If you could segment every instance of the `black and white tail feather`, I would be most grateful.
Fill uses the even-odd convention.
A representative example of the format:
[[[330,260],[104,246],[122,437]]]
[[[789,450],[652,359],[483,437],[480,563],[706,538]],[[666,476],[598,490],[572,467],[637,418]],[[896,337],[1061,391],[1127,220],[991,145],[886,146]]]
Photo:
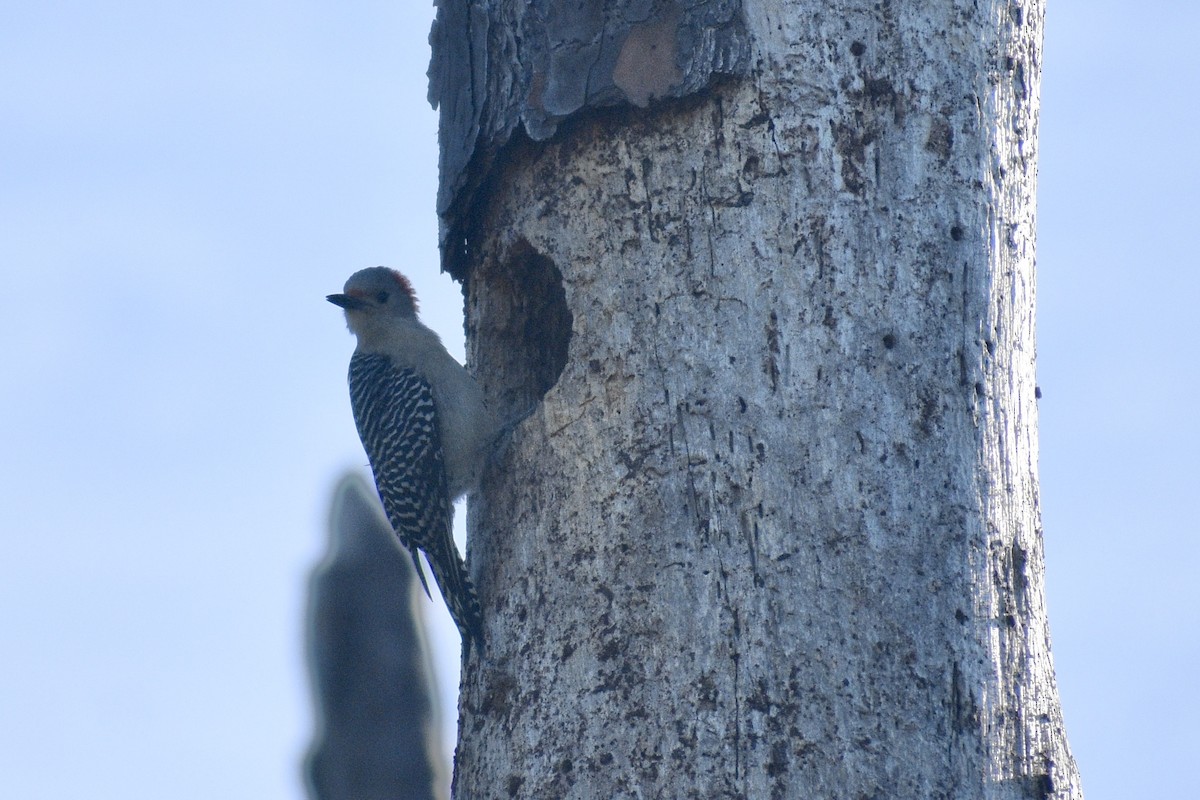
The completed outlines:
[[[399,539],[411,555],[416,571],[428,596],[429,591],[417,550],[424,551],[436,582],[463,639],[464,657],[468,654],[473,641],[483,646],[482,617],[480,605],[465,565],[454,542],[452,530],[453,508],[449,494],[435,404],[430,384],[414,370],[397,368],[388,356],[376,353],[356,353],[351,360],[349,370],[350,397],[356,426],[369,459],[385,512]]]

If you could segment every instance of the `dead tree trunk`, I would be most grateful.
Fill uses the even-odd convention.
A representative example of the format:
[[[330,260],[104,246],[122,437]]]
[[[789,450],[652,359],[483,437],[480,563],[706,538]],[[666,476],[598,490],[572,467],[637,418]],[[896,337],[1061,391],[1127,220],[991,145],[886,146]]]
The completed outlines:
[[[464,667],[455,797],[1036,798],[1083,796],[1063,728],[1050,654],[1038,499],[1034,343],[1034,198],[1043,3],[1038,0],[834,0],[569,3],[552,0],[442,2],[435,31],[431,95],[442,107],[444,265],[467,285],[470,358],[490,391],[515,409],[542,400],[471,504],[469,556],[485,609],[489,649]]]

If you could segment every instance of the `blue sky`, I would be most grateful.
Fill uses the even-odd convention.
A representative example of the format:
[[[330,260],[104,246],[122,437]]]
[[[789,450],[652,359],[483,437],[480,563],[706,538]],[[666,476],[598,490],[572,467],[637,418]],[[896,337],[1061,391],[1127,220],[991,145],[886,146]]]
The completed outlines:
[[[0,11],[0,266],[6,298],[0,320],[0,530],[6,550],[0,593],[0,769],[8,796],[27,798],[242,798],[296,800],[302,796],[296,765],[311,731],[300,639],[303,579],[322,549],[329,494],[338,473],[366,462],[353,429],[343,377],[352,341],[325,296],[358,267],[383,263],[405,269],[416,285],[427,321],[461,354],[461,308],[458,288],[436,270],[436,118],[424,99],[430,6],[393,0],[345,5],[269,2],[8,5]],[[1192,350],[1200,298],[1194,239],[1200,159],[1196,147],[1199,9],[1183,2],[1050,1],[1041,123],[1039,354],[1042,489],[1053,643],[1068,731],[1090,800],[1140,796],[1200,796],[1193,760],[1200,746],[1195,668],[1200,661],[1200,539],[1190,502],[1200,489],[1200,424],[1191,407],[1200,382]]]

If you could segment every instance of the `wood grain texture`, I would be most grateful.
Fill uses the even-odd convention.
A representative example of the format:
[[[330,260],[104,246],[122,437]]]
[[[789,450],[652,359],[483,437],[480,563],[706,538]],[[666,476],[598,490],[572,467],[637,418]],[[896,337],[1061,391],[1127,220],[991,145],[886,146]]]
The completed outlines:
[[[470,232],[470,219],[492,174],[492,165],[516,135],[539,141],[550,139],[566,119],[586,111],[631,103],[642,107],[654,99],[683,97],[704,89],[715,75],[744,74],[748,66],[749,43],[737,0],[605,0],[512,0],[484,3],[480,0],[439,0],[437,17],[431,33],[430,102],[439,109],[440,177],[438,202],[444,270],[463,278],[463,240]]]
[[[570,328],[562,371],[470,507],[470,556],[488,616],[488,656],[468,665],[462,691],[457,797],[938,798],[1079,798],[1080,780],[1066,741],[1050,655],[1038,497],[1034,343],[1034,225],[1042,5],[1038,2],[748,2],[743,10],[753,49],[747,78],[719,83],[691,101],[583,120],[547,143],[515,146],[495,168],[493,190],[476,210],[467,259],[469,353],[489,391],[516,396],[527,369],[499,331],[540,330],[512,265],[546,262],[559,277]]]

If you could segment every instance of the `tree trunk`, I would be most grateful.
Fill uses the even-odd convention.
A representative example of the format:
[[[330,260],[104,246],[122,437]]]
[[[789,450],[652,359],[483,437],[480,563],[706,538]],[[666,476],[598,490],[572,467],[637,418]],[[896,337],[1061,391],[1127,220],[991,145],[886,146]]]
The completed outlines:
[[[529,117],[552,80],[527,63],[555,49],[551,0],[472,7],[473,91],[528,93],[520,118],[537,143],[495,123],[499,103],[481,106],[469,168],[443,196],[447,266],[467,281],[469,354],[490,393],[512,408],[543,400],[471,503],[469,554],[485,610],[488,649],[464,666],[455,797],[654,798],[1071,798],[1083,796],[1063,728],[1050,654],[1038,499],[1034,343],[1034,208],[1042,2],[853,0],[744,1],[735,20],[697,21],[695,7],[658,3],[634,21],[627,1],[615,35],[611,5],[600,28],[615,57],[593,59],[580,111],[538,128]],[[723,58],[700,57],[709,23],[728,33]],[[695,85],[698,62],[718,77]],[[534,48],[539,21],[550,47]]]

